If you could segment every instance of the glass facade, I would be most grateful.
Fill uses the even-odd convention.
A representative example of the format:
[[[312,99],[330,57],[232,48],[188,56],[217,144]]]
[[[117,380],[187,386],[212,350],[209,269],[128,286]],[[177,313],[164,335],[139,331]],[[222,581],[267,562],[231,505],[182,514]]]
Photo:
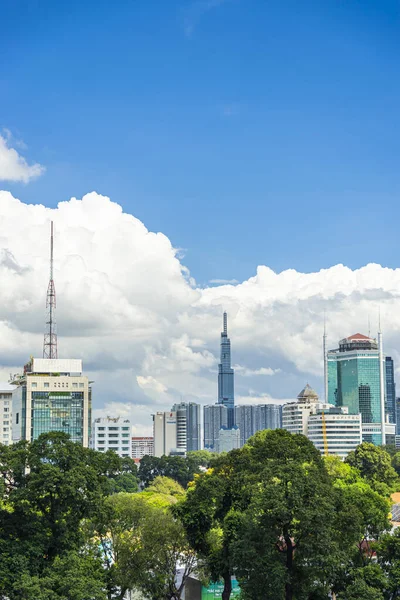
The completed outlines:
[[[400,399],[398,396],[396,399],[396,435],[400,435]]]
[[[72,441],[83,444],[83,424],[84,402],[84,392],[56,391],[52,392],[40,391],[33,391],[31,395],[31,440],[37,439],[40,434],[55,431],[61,431],[70,435]]]
[[[386,412],[389,422],[393,424],[397,423],[396,416],[396,393],[394,377],[394,365],[393,361],[391,357],[386,357],[385,361],[386,383],[386,400],[385,404]]]
[[[228,427],[231,428],[234,424],[234,371],[231,367],[231,353],[230,340],[227,334],[227,314],[224,313],[223,323],[224,329],[221,335],[221,339],[220,360],[218,376],[218,403],[227,407],[228,411]]]
[[[336,353],[328,353],[328,369],[327,367],[328,375],[328,395],[327,402],[336,406],[337,404],[337,390],[338,386],[337,379],[337,360]]]
[[[328,402],[339,407],[348,407],[349,414],[356,414],[361,413],[363,424],[376,424],[376,427],[363,428],[363,440],[378,445],[382,444],[382,436],[378,424],[382,423],[381,405],[380,361],[378,348],[375,340],[370,340],[369,347],[352,349],[353,342],[349,338],[340,342],[340,349],[328,352]],[[365,345],[369,342],[362,341]],[[355,347],[358,342],[354,342]]]

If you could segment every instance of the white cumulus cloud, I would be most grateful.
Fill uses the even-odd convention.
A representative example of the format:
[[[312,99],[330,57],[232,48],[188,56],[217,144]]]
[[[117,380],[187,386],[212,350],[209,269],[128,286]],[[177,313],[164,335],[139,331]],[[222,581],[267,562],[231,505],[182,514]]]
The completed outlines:
[[[169,410],[174,402],[185,400],[211,403],[217,400],[217,370],[223,309],[228,311],[228,329],[231,340],[237,402],[265,402],[288,400],[295,397],[307,381],[322,394],[322,341],[324,310],[326,314],[329,345],[335,347],[339,339],[356,332],[367,333],[369,315],[372,333],[376,329],[378,312],[380,306],[386,351],[400,365],[398,350],[400,346],[400,270],[370,264],[356,270],[340,265],[314,273],[302,273],[292,270],[276,273],[267,266],[258,266],[255,276],[235,285],[196,286],[178,251],[164,234],[149,231],[143,223],[106,197],[94,192],[62,202],[55,209],[19,202],[9,192],[0,192],[0,379],[5,382],[9,373],[16,373],[31,355],[41,356],[45,323],[45,298],[47,289],[50,221],[55,223],[55,274],[60,357],[82,358],[85,370],[93,381],[94,415],[130,416],[137,433],[151,431],[151,414],[158,410]]]
[[[0,181],[8,181],[28,183],[31,180],[38,177],[44,173],[45,167],[37,163],[29,164],[23,156],[22,156],[13,148],[9,144],[12,138],[11,133],[7,128],[4,132],[4,136],[0,135]],[[18,145],[24,149],[20,141],[17,145]]]

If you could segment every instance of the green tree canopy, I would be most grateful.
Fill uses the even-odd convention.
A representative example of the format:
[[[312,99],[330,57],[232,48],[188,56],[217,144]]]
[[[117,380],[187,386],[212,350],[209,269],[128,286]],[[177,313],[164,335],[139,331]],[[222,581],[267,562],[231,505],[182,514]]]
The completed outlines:
[[[82,548],[85,541],[82,525],[83,521],[94,517],[101,509],[104,499],[110,492],[110,478],[121,470],[120,458],[114,453],[102,454],[73,443],[65,433],[50,433],[42,435],[30,444],[23,442],[7,447],[0,446],[0,461],[5,483],[0,511],[0,548],[3,552],[2,570],[0,577],[0,594],[7,595],[18,583],[18,579],[24,574],[25,578],[42,577],[58,557]]]
[[[189,453],[188,457],[172,456],[165,456],[159,457],[149,456],[145,456],[141,459],[138,475],[141,482],[147,487],[156,477],[161,476],[167,477],[172,479],[179,483],[182,487],[186,488],[189,482],[193,480],[194,475],[202,471],[202,464],[205,459],[204,455],[196,456],[196,453]]]
[[[381,494],[389,496],[391,492],[395,491],[396,486],[399,482],[397,474],[392,466],[390,455],[382,448],[369,443],[365,442],[358,446],[355,450],[349,453],[345,461],[349,465],[356,468],[364,479],[368,481],[373,488]]]
[[[188,543],[183,527],[170,510],[171,503],[184,493],[176,482],[159,477],[152,488],[139,494],[116,494],[108,498],[107,503],[110,509],[108,522],[104,524],[100,532],[100,538],[109,567],[109,592],[111,596],[122,600],[128,590],[136,589],[152,600],[180,600],[186,580],[193,570],[195,563],[195,555]],[[179,565],[183,568],[182,578],[179,583],[177,573]]]

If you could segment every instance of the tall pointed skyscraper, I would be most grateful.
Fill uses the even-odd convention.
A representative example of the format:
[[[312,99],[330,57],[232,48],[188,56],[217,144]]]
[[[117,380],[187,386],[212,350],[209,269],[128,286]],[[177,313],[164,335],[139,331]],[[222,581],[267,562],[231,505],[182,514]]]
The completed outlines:
[[[227,323],[227,313],[223,312],[223,330],[221,333],[221,341],[220,360],[218,376],[218,403],[227,407],[228,411],[228,428],[233,427],[234,423],[234,371],[231,367],[231,354],[230,339],[228,338]]]

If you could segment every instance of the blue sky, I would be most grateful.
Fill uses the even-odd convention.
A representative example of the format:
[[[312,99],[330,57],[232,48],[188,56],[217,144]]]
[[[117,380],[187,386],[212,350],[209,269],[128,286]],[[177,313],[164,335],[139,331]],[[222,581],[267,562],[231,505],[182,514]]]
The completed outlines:
[[[212,279],[246,279],[260,263],[279,271],[290,268],[308,272],[342,262],[354,269],[371,261],[390,267],[398,266],[399,189],[400,11],[399,1],[279,0],[199,0],[193,1],[135,0],[67,2],[16,0],[0,4],[0,128],[6,128],[29,147],[22,152],[28,159],[46,165],[46,174],[28,184],[2,184],[23,201],[54,206],[60,201],[94,190],[109,196],[155,231],[161,231],[186,252],[184,262],[202,285]]]

